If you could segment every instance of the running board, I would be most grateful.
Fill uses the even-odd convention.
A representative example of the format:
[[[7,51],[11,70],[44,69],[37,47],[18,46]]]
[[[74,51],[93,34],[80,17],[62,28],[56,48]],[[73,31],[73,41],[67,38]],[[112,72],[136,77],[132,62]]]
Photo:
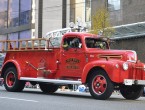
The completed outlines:
[[[49,79],[37,78],[21,77],[20,80],[26,81],[30,81],[41,82],[53,83],[58,84],[78,84],[79,85],[83,83],[80,81],[66,80],[53,79]]]

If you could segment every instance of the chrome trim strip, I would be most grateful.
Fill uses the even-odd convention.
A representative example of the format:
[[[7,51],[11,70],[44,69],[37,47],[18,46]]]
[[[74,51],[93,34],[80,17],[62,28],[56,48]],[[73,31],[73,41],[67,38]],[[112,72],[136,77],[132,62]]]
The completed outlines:
[[[140,80],[128,79],[124,79],[124,84],[126,85],[130,85],[130,86],[134,84],[135,85],[145,85],[145,80]]]
[[[21,77],[20,80],[29,81],[43,82],[51,83],[62,84],[78,84],[79,85],[83,83],[80,81],[66,80],[53,79],[49,79],[37,78]]]
[[[135,60],[127,60],[127,62],[137,63],[136,62]]]

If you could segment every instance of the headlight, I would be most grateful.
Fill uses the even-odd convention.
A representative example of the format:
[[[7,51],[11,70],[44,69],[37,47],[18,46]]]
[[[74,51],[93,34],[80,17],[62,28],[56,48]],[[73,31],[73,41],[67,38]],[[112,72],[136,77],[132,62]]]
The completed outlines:
[[[124,63],[123,64],[123,68],[124,70],[128,70],[128,63],[126,62]]]

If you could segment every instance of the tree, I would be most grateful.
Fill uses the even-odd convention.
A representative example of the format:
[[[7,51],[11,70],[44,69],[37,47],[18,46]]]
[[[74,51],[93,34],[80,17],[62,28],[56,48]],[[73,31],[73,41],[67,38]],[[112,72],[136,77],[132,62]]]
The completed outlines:
[[[103,8],[98,9],[94,15],[92,17],[92,29],[91,33],[96,34],[100,34],[106,37],[110,37],[114,32],[114,30],[111,26],[110,20],[109,17],[109,13],[106,8],[102,7]]]

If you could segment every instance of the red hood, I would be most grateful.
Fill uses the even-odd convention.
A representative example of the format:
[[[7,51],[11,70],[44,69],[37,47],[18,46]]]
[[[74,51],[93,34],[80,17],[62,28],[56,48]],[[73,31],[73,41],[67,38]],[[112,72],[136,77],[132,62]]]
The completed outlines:
[[[105,57],[110,58],[121,59],[125,61],[130,60],[134,60],[132,61],[137,60],[137,56],[135,51],[131,50],[108,50],[94,49],[88,49],[87,54],[96,54],[101,58],[107,58]]]

